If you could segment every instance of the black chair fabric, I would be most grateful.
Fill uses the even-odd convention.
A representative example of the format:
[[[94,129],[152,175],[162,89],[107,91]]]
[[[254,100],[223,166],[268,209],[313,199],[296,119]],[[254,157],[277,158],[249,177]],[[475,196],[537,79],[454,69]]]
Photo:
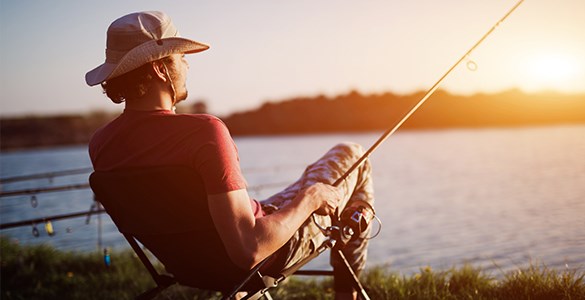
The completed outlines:
[[[232,263],[213,224],[209,211],[204,185],[198,173],[191,168],[177,166],[100,172],[94,172],[90,177],[90,185],[97,199],[104,207],[118,228],[120,232],[132,235],[147,248],[164,264],[167,271],[173,274],[179,283],[197,288],[224,291],[230,290],[246,276],[248,271],[241,269]]]

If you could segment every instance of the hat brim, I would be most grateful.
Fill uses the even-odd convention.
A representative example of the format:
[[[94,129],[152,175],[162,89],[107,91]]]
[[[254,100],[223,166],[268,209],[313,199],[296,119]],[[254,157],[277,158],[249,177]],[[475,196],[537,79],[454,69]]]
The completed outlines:
[[[133,70],[149,62],[153,61],[178,53],[190,54],[200,52],[208,49],[209,45],[192,40],[180,37],[172,37],[159,40],[153,40],[142,44],[130,50],[120,59],[118,63],[111,63],[107,62],[86,73],[85,79],[88,86],[94,86]]]

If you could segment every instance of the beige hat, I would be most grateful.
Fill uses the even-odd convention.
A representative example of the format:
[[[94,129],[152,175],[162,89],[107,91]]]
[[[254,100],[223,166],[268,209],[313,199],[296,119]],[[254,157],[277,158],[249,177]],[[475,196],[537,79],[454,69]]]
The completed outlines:
[[[105,63],[86,73],[85,79],[88,85],[93,86],[133,70],[149,62],[157,60],[175,53],[194,53],[206,50],[210,47],[203,43],[180,37],[169,16],[162,12],[153,11],[128,14],[114,21],[108,29],[107,34]]]

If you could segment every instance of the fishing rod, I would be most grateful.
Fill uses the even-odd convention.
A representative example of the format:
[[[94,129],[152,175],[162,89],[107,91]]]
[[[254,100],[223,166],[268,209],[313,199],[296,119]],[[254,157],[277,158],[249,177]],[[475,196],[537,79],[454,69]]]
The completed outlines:
[[[52,172],[27,175],[10,177],[0,178],[0,184],[10,183],[14,182],[31,180],[36,179],[49,179],[49,181],[56,177],[79,174],[88,173],[93,172],[93,168],[83,168],[81,169],[77,169],[67,170]]]
[[[86,184],[77,184],[61,186],[41,188],[27,189],[12,191],[0,191],[0,198],[3,197],[22,195],[31,195],[29,194],[35,195],[41,193],[53,192],[57,192],[73,190],[86,189],[90,188],[90,184],[84,183]]]
[[[386,131],[344,174],[335,181],[332,185],[336,187],[340,184],[356,169],[390,136],[397,131],[410,116],[433,94],[448,75],[464,60],[505,20],[522,4],[524,0],[520,0],[500,19],[464,54],[444,73],[416,104],[391,128]],[[382,224],[379,218],[376,217],[374,209],[369,204],[359,201],[357,203],[353,203],[343,208],[341,214],[336,213],[332,217],[332,224],[336,223],[342,227],[342,233],[341,243],[343,244],[352,237],[358,236],[369,227],[370,222],[375,218],[379,223],[381,229]],[[328,235],[328,229],[320,225],[313,214],[312,217],[314,223],[324,234]]]
[[[17,227],[26,226],[45,223],[52,221],[60,220],[64,219],[81,217],[85,216],[88,218],[92,215],[97,214],[108,213],[103,209],[91,209],[88,211],[81,211],[72,213],[56,215],[25,220],[7,223],[0,224],[0,230],[2,230]]]
[[[333,186],[337,187],[342,182],[357,168],[391,135],[400,128],[405,121],[433,94],[444,80],[462,61],[469,57],[470,53],[474,51],[491,33],[521,5],[524,0],[520,0],[499,20],[458,60],[449,68],[445,74],[441,76],[437,82],[430,88],[417,104],[412,107],[403,118],[390,129],[385,132],[346,172],[333,183]]]

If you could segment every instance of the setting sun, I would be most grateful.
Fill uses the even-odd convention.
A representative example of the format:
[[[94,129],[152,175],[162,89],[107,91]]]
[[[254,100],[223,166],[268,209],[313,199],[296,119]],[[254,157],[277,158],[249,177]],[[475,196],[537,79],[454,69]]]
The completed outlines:
[[[576,74],[577,68],[577,60],[564,53],[541,53],[528,58],[527,58],[526,63],[527,79],[529,79],[531,87],[535,89],[552,89],[565,87],[573,78]]]

